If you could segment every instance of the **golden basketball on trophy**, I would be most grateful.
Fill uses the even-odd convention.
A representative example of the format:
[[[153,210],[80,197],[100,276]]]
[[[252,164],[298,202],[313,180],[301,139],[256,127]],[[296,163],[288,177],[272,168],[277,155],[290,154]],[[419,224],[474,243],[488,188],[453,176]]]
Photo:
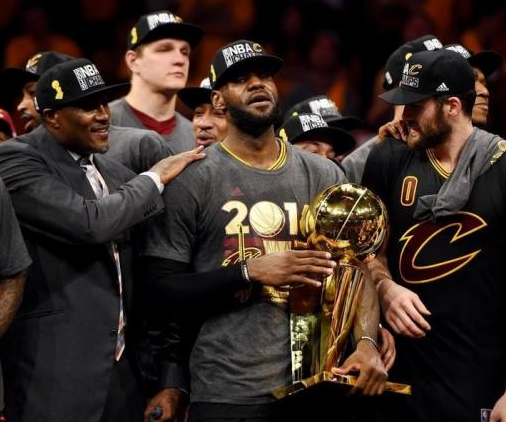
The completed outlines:
[[[351,375],[337,376],[330,372],[332,367],[337,367],[343,362],[347,344],[363,286],[365,274],[362,268],[369,260],[373,259],[386,237],[388,226],[388,219],[386,209],[379,197],[366,188],[356,184],[342,184],[331,186],[319,194],[303,213],[300,222],[301,233],[307,238],[306,243],[301,242],[295,247],[328,251],[337,264],[333,274],[325,278],[320,289],[306,286],[296,287],[290,291],[292,372],[292,384],[280,388],[273,392],[275,397],[282,398],[323,383],[353,385],[357,378]],[[410,386],[387,382],[386,390],[410,395]]]

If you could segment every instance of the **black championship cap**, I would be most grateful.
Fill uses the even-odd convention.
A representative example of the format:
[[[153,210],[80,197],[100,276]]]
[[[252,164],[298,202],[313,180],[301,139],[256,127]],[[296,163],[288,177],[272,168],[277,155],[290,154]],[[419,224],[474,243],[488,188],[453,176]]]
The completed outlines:
[[[192,109],[194,109],[198,106],[204,104],[211,104],[211,94],[212,90],[210,85],[209,78],[204,78],[201,82],[199,87],[189,87],[181,89],[177,94],[180,100],[187,106]]]
[[[490,50],[480,52],[475,54],[461,45],[459,44],[451,44],[443,46],[446,49],[451,50],[456,52],[462,55],[466,59],[467,59],[470,65],[477,68],[483,72],[485,78],[488,78],[490,75],[501,67],[503,62],[503,57],[497,52]]]
[[[289,117],[304,113],[314,114],[318,114],[322,116],[329,126],[341,128],[345,130],[349,130],[364,126],[365,125],[363,121],[357,117],[351,116],[343,116],[334,102],[325,95],[321,95],[319,96],[315,96],[296,104],[289,109],[285,116],[285,120]]]
[[[294,143],[308,139],[313,135],[323,136],[333,147],[336,154],[339,155],[348,152],[353,149],[356,145],[354,138],[348,132],[334,127],[330,127],[322,117],[318,114],[306,114],[302,113],[294,116],[290,116],[277,131],[277,136],[287,142]]]
[[[81,58],[68,61],[55,65],[45,72],[40,78],[37,84],[34,101],[35,107],[40,114],[45,109],[55,109],[74,104],[82,100],[87,99],[95,95],[104,95],[108,97],[108,101],[112,100],[126,92],[130,84],[126,83],[109,86],[105,84],[96,66],[90,60]]]
[[[267,54],[265,50],[260,44],[247,40],[238,40],[223,47],[215,53],[210,66],[209,74],[209,78],[212,88],[216,89],[223,85],[233,75],[246,69],[250,69],[254,68],[268,71],[273,74],[277,73],[283,64],[283,60],[279,57]]]
[[[442,48],[443,46],[439,39],[434,36],[429,34],[405,43],[397,49],[390,55],[385,64],[384,68],[383,89],[388,90],[398,86],[402,76],[402,73],[405,61],[414,53],[424,51],[434,51]]]
[[[7,92],[12,95],[18,95],[25,84],[32,82],[36,82],[44,72],[56,64],[73,59],[73,57],[52,51],[44,51],[36,54],[29,59],[24,69],[11,67],[3,69],[0,73],[0,86],[3,93]]]
[[[127,49],[134,49],[140,45],[152,42],[164,38],[172,38],[187,41],[192,47],[196,46],[204,35],[204,29],[196,25],[184,22],[180,17],[168,11],[158,11],[141,16],[135,25],[131,30],[127,40]]]
[[[378,96],[389,103],[400,105],[414,103],[432,97],[443,95],[459,94],[468,91],[474,90],[475,86],[473,72],[467,60],[460,55],[450,50],[442,49],[441,50],[420,52],[414,54],[405,62],[402,75],[400,86],[384,93]]]

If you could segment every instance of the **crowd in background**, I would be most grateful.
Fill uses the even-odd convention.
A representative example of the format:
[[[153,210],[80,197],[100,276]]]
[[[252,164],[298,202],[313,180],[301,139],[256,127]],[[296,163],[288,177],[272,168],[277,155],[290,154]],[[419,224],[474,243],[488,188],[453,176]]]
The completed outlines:
[[[355,115],[365,119],[369,129],[362,139],[368,139],[389,116],[389,109],[376,97],[381,91],[381,69],[390,53],[405,42],[429,33],[436,35],[444,43],[460,43],[474,51],[493,49],[506,56],[506,5],[498,0],[479,2],[471,0],[284,0],[275,2],[263,0],[146,0],[142,2],[121,2],[117,0],[82,0],[65,3],[64,10],[60,3],[47,1],[2,0],[0,22],[0,66],[23,67],[30,56],[39,51],[56,50],[76,57],[85,56],[95,62],[108,83],[128,81],[128,71],[123,60],[125,40],[129,30],[139,15],[161,9],[172,10],[183,18],[206,29],[206,37],[193,52],[188,86],[197,86],[202,78],[207,76],[207,66],[216,49],[231,41],[242,38],[258,40],[272,53],[284,58],[285,64],[277,80],[283,112],[297,102],[314,95],[326,94],[334,101],[344,115]],[[489,128],[494,133],[506,133],[506,78],[500,76],[506,72],[504,67],[489,80],[489,89],[492,94]],[[191,117],[191,111],[180,103],[177,108],[184,114]],[[12,108],[6,104],[0,104],[4,108]]]

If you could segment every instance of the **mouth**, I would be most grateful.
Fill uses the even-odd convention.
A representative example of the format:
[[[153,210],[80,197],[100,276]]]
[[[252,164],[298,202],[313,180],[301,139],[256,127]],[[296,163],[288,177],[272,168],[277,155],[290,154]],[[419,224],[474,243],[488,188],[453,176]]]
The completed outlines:
[[[206,147],[212,144],[216,141],[215,137],[211,135],[206,133],[202,133],[202,134],[197,135],[196,142],[198,146],[202,146]]]
[[[273,103],[273,99],[268,93],[264,92],[260,92],[260,93],[253,94],[247,101],[247,105],[262,106],[270,105]]]
[[[186,76],[183,72],[171,72],[169,75],[174,77],[183,78]]]
[[[109,132],[109,126],[106,126],[102,127],[98,127],[91,129],[91,133],[97,138],[101,140],[106,141],[108,140]]]
[[[479,103],[475,103],[474,107],[480,108],[488,110],[488,103],[486,102],[477,102]]]
[[[27,132],[35,127],[36,119],[32,116],[28,114],[23,114],[25,113],[21,114],[20,119],[24,125],[24,131]]]

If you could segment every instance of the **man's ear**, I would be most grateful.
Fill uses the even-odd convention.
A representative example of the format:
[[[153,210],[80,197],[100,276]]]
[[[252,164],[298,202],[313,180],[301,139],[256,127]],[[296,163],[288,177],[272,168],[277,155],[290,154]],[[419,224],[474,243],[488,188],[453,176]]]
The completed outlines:
[[[216,90],[213,90],[211,94],[211,101],[214,108],[218,110],[226,111],[227,107],[226,108],[225,102],[223,96],[221,92]]]
[[[462,105],[461,100],[457,97],[450,97],[447,102],[448,106],[449,104],[448,112],[451,117],[455,117],[457,115],[462,112]]]
[[[129,70],[133,73],[136,69],[136,60],[138,56],[136,51],[132,50],[127,50],[125,54],[125,62]]]
[[[59,115],[58,110],[48,109],[44,109],[42,113],[42,120],[44,121],[45,125],[49,127],[54,129],[58,129],[60,126]]]

